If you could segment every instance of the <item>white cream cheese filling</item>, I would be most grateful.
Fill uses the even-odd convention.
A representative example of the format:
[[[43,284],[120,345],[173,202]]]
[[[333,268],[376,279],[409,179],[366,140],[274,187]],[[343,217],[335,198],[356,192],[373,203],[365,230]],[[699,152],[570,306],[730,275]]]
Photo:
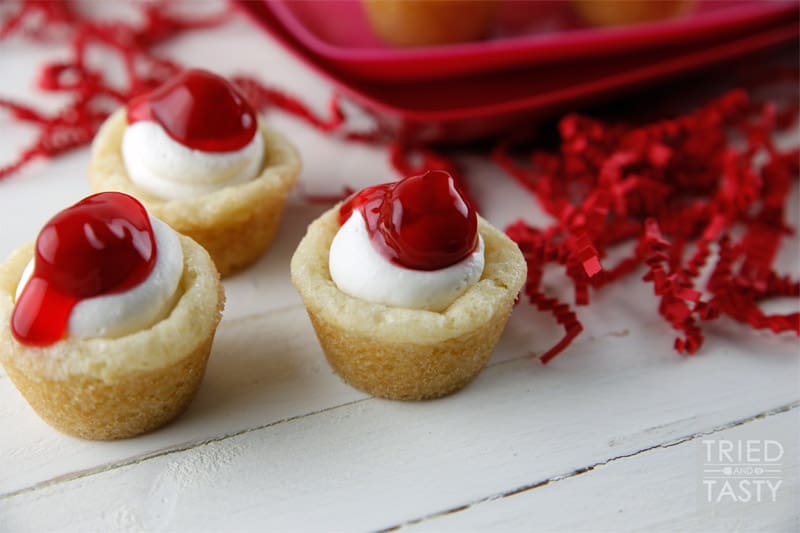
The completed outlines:
[[[178,288],[183,272],[183,253],[178,236],[169,226],[150,215],[157,251],[156,262],[148,277],[139,284],[124,292],[96,296],[82,300],[75,305],[71,312],[68,323],[68,335],[76,337],[120,337],[149,327],[169,315],[178,297]],[[31,259],[24,271],[16,290],[15,301],[19,298],[25,286],[33,274],[35,259]]]
[[[375,303],[398,307],[443,311],[468,289],[480,279],[484,268],[484,243],[480,235],[475,251],[459,262],[438,270],[428,271],[409,269],[393,263],[379,252],[372,243],[362,215],[356,208],[352,215],[338,231],[332,242],[329,254],[329,268],[332,279],[338,288],[351,296]]]
[[[152,195],[167,200],[193,197],[215,191],[225,187],[249,181],[259,174],[264,154],[263,137],[258,129],[249,144],[238,150],[226,152],[211,152],[193,149],[178,142],[169,136],[160,124],[152,121],[140,121],[126,126],[121,145],[124,166],[131,181]]]

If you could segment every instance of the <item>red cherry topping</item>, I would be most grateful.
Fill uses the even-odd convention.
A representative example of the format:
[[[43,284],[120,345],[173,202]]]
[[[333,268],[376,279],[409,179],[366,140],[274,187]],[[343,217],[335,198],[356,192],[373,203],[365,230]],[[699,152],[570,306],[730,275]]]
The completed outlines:
[[[384,256],[399,265],[416,270],[436,270],[455,264],[470,255],[477,245],[477,216],[475,211],[459,190],[452,176],[444,171],[434,170],[396,182],[369,187],[350,197],[340,209],[339,218],[340,226],[348,220],[354,209],[359,209],[364,219],[373,244]]]
[[[122,292],[139,284],[149,275],[155,263],[157,254],[154,235],[147,213],[142,204],[132,197],[119,192],[103,192],[88,197],[55,215],[40,232],[36,242],[34,272],[17,301],[11,319],[11,329],[16,339],[23,344],[42,346],[52,344],[65,336],[71,310],[80,300],[98,295]]]
[[[209,152],[223,152],[241,149],[253,139],[257,129],[257,121],[254,109],[227,80],[213,73],[198,68],[185,71],[156,89],[132,99],[128,106],[127,117],[130,124],[140,121],[154,121],[161,125],[171,138],[188,147]]]

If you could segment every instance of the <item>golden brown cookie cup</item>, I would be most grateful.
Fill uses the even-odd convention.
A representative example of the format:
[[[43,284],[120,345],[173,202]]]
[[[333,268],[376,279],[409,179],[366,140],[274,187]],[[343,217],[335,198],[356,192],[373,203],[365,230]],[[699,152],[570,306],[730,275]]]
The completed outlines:
[[[485,242],[485,267],[481,279],[443,312],[391,307],[354,298],[339,290],[331,279],[328,266],[328,255],[331,243],[339,228],[337,207],[327,212],[309,226],[291,261],[292,280],[302,298],[323,350],[332,367],[347,383],[374,396],[400,400],[417,400],[435,398],[455,392],[474,379],[487,362],[501,334],[526,275],[526,266],[518,247],[501,232],[479,217],[479,231]]]
[[[127,193],[139,199],[150,213],[168,224],[178,232],[191,237],[208,251],[222,276],[228,276],[250,265],[267,250],[277,231],[289,191],[296,181],[301,165],[296,151],[283,136],[259,123],[259,133],[264,137],[264,156],[261,173],[253,180],[190,198],[170,200],[159,199],[143,190],[130,180],[124,164],[121,149],[122,138],[127,124],[125,109],[113,114],[100,129],[93,144],[89,172],[90,187],[95,192],[113,190]]]
[[[375,34],[389,44],[406,47],[443,45],[475,40],[486,36],[493,24],[500,0],[362,0],[364,11]]]
[[[46,347],[33,347],[19,343],[13,336],[9,327],[16,289],[24,268],[33,255],[33,244],[18,248],[0,267],[0,362],[13,382],[34,410],[50,425],[68,434],[87,439],[104,440],[127,438],[151,431],[171,421],[187,408],[198,389],[204,374],[213,339],[224,305],[224,295],[218,274],[207,252],[189,238],[180,236],[184,257],[184,271],[178,288],[180,295],[170,315],[147,329],[118,338],[67,338]]]
[[[572,6],[576,14],[588,24],[594,26],[615,26],[646,23],[673,18],[686,14],[692,9],[695,0],[572,0]]]

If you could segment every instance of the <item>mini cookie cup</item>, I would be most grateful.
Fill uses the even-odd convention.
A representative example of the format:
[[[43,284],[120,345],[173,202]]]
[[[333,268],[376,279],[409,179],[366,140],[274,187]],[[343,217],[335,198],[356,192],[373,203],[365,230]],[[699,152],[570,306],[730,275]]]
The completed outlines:
[[[252,180],[191,198],[167,200],[156,197],[143,190],[130,180],[125,167],[121,150],[122,137],[128,124],[124,108],[111,115],[99,130],[93,143],[89,171],[89,183],[93,192],[116,191],[128,193],[141,201],[150,213],[167,223],[178,232],[191,237],[208,251],[223,278],[251,265],[267,250],[277,231],[289,191],[295,183],[301,167],[299,155],[285,137],[259,122],[259,133],[264,139],[264,154],[261,173]]]
[[[169,316],[147,329],[117,338],[66,338],[48,346],[36,347],[21,344],[14,337],[9,326],[14,306],[14,295],[23,271],[33,254],[33,243],[18,248],[0,267],[0,363],[23,396],[43,420],[64,433],[91,440],[109,440],[127,438],[151,431],[167,423],[185,411],[196,393],[202,380],[216,329],[224,306],[224,294],[218,273],[207,252],[188,237],[180,236],[184,259],[184,271],[178,288],[179,297]]]
[[[388,43],[403,47],[444,45],[475,40],[484,37],[490,30],[496,17],[500,3],[496,0],[362,0],[363,10],[374,33]]]
[[[399,400],[417,400],[441,397],[459,390],[475,378],[488,360],[504,328],[518,293],[526,278],[526,265],[516,244],[479,217],[478,228],[485,245],[485,268],[480,280],[442,312],[392,307],[355,298],[340,291],[330,277],[328,259],[330,245],[339,228],[338,206],[325,213],[310,225],[291,261],[292,280],[302,298],[325,355],[334,370],[349,384],[374,396]]]

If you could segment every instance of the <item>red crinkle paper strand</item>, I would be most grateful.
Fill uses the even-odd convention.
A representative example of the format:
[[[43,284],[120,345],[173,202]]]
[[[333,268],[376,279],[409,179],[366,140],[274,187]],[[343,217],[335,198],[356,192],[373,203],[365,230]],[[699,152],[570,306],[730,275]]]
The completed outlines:
[[[539,358],[545,363],[563,351],[584,328],[570,305],[546,294],[541,286],[544,269],[549,263],[561,267],[574,288],[574,305],[589,305],[590,293],[644,267],[644,280],[652,284],[661,316],[679,332],[674,348],[681,353],[695,353],[704,342],[700,323],[725,315],[752,328],[800,334],[799,313],[767,315],[760,306],[767,298],[800,296],[800,282],[794,277],[777,273],[772,266],[782,238],[795,233],[785,220],[784,210],[790,190],[800,174],[798,150],[782,154],[771,142],[776,132],[795,125],[798,113],[797,98],[780,110],[774,103],[754,103],[744,90],[734,90],[686,115],[643,125],[610,124],[578,115],[568,115],[559,122],[560,148],[554,152],[536,151],[498,140],[492,154],[495,162],[535,196],[554,222],[544,229],[519,221],[506,228],[509,236],[519,244],[529,268],[524,294],[539,310],[551,312],[565,333],[562,339]],[[84,16],[72,3],[28,1],[21,2],[0,24],[0,39],[19,32],[36,41],[67,40],[72,55],[68,61],[44,64],[37,85],[45,91],[70,93],[73,99],[62,111],[50,116],[23,104],[0,98],[0,105],[16,119],[39,126],[39,138],[12,163],[0,169],[0,179],[14,173],[37,157],[50,157],[89,143],[108,114],[137,94],[153,88],[180,69],[180,65],[152,53],[152,47],[184,31],[212,26],[225,21],[228,12],[190,20],[170,10],[168,3],[141,3],[144,25],[96,21]],[[430,148],[399,143],[380,130],[361,132],[347,130],[347,118],[336,96],[330,100],[327,118],[314,113],[304,102],[248,76],[237,76],[232,79],[260,112],[276,107],[320,130],[348,141],[389,144],[390,161],[400,174],[409,175],[435,168],[448,170],[468,190],[458,165]],[[115,86],[87,63],[87,49],[95,44],[117,52],[125,67],[127,82],[123,88]],[[636,243],[634,252],[611,267],[604,263],[609,248],[627,242]],[[797,68],[778,71],[776,79],[797,83]],[[704,287],[698,285],[702,271],[711,269]],[[527,163],[520,163],[519,152],[528,151]],[[756,157],[767,158],[765,163],[756,165]]]

